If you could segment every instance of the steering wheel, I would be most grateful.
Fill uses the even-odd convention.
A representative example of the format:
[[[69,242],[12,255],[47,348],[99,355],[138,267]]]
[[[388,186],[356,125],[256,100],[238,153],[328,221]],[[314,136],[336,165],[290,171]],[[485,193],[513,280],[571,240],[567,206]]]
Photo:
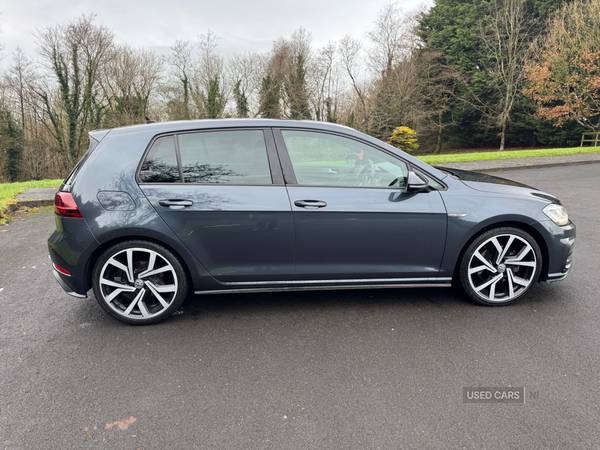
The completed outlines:
[[[374,163],[370,163],[362,167],[362,170],[357,175],[358,186],[371,186],[375,184],[374,182],[376,178],[375,174],[376,168]]]

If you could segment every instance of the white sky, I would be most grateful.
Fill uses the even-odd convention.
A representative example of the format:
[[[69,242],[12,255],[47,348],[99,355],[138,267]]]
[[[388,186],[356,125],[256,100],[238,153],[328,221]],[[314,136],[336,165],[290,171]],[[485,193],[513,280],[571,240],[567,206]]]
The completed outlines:
[[[372,27],[375,19],[388,0],[212,0],[130,0],[0,0],[0,22],[3,31],[0,39],[5,45],[3,66],[9,62],[11,54],[18,44],[31,58],[35,53],[35,40],[32,33],[37,29],[55,24],[68,22],[84,14],[97,13],[96,23],[105,25],[113,30],[117,43],[127,43],[134,47],[150,48],[162,54],[179,38],[194,41],[199,34],[204,34],[210,29],[220,38],[219,51],[222,55],[253,50],[261,53],[269,51],[274,39],[281,36],[287,37],[295,30],[302,26],[312,35],[314,48],[319,48],[348,34],[356,38],[363,38]],[[408,11],[422,4],[424,0],[400,0],[396,3],[403,11]]]

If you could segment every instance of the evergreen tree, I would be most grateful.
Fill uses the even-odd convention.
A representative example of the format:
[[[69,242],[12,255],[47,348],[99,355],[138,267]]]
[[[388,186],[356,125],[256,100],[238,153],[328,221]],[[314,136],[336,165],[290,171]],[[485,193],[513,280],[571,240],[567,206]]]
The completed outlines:
[[[424,42],[424,51],[440,52],[440,65],[455,72],[461,83],[457,84],[453,94],[456,100],[445,117],[446,122],[443,126],[456,146],[467,147],[481,147],[498,145],[504,135],[510,145],[535,145],[540,123],[534,120],[521,120],[525,115],[530,114],[531,108],[522,95],[522,77],[518,74],[509,81],[498,77],[506,63],[504,49],[509,50],[507,33],[493,27],[510,5],[504,0],[491,2],[484,0],[436,0],[434,6],[419,18],[418,35]],[[547,17],[560,6],[562,0],[529,0],[524,3],[523,22],[520,26],[528,32],[515,41],[521,46],[521,51],[526,51],[529,44],[545,29]],[[491,42],[500,45],[495,55]],[[518,54],[516,59],[522,59],[522,54]],[[511,121],[511,127],[505,127]]]
[[[10,182],[14,182],[19,181],[21,175],[24,144],[24,131],[14,120],[10,112],[6,111],[0,111],[0,149],[5,154],[3,172]]]
[[[293,58],[292,69],[284,84],[284,88],[289,102],[289,118],[296,120],[311,119],[311,114],[308,99],[306,80],[305,56],[300,50]]]
[[[279,82],[276,78],[269,74],[262,78],[262,84],[260,92],[260,100],[259,113],[262,118],[273,118],[277,119],[281,118],[281,107],[280,103],[281,93],[281,87]]]
[[[241,89],[241,80],[238,80],[234,87],[234,96],[236,104],[236,110],[238,118],[247,118],[249,114],[248,101],[247,95]]]
[[[208,92],[207,92],[204,104],[204,108],[206,113],[207,118],[212,119],[219,118],[224,105],[221,93],[219,87],[219,79],[215,77],[209,80]]]

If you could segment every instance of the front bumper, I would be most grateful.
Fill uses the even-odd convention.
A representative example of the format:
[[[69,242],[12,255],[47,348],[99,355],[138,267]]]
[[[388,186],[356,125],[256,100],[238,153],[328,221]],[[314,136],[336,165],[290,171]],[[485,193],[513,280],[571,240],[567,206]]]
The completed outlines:
[[[564,226],[558,226],[551,221],[538,222],[534,227],[544,236],[548,253],[548,258],[547,265],[540,281],[553,282],[560,281],[566,278],[572,266],[573,258],[573,250],[576,237],[576,226],[571,222]]]
[[[564,249],[564,261],[560,267],[562,269],[558,272],[552,273],[548,273],[546,281],[549,282],[553,282],[560,281],[566,278],[572,266],[573,258],[573,250],[575,239],[574,235],[573,237],[561,239],[560,241]]]

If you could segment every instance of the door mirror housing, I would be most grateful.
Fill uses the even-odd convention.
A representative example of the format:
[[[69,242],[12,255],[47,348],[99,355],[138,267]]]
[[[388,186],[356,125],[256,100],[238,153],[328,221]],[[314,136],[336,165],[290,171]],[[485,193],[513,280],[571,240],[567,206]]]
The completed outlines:
[[[428,187],[428,182],[419,175],[411,170],[408,175],[407,186],[407,191],[414,192],[420,191]]]

